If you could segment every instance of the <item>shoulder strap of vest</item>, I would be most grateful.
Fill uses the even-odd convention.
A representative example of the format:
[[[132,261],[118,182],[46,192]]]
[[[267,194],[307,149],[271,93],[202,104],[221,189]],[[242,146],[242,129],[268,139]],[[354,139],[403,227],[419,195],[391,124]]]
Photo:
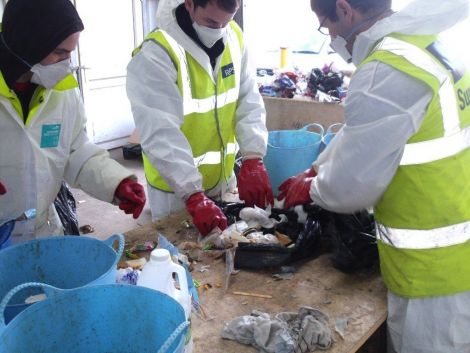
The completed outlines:
[[[234,21],[233,20],[229,23],[231,28],[235,33],[238,39],[240,48],[240,51],[242,51],[243,45],[243,33],[241,29],[238,24]]]
[[[461,135],[460,116],[456,102],[455,89],[451,72],[427,49],[437,38],[415,36],[407,37],[387,36],[376,46],[371,54],[362,64],[372,61],[380,61],[427,84],[434,92],[434,99],[438,99],[441,121],[425,120],[415,136],[414,143],[407,144],[400,165],[415,164],[421,164],[423,160],[428,161],[436,160],[436,156],[443,156],[444,151],[448,157],[452,155],[452,151],[448,153],[445,147],[449,146],[453,147],[462,146],[460,142],[464,140]],[[442,124],[437,141],[433,153],[429,153],[433,145],[427,144],[418,144],[416,138],[423,130],[427,122],[435,128],[437,123]],[[422,158],[429,155],[433,156],[431,160]],[[448,141],[447,137],[456,139]],[[439,146],[440,142],[447,145]],[[459,151],[468,146],[464,145]]]
[[[397,36],[387,36],[377,43],[369,55],[358,67],[358,69],[369,62],[378,61],[385,63],[422,81],[433,89],[438,90],[443,83],[449,80],[449,74],[445,68],[428,52],[420,46],[407,40],[402,39]],[[404,65],[405,62],[411,65]]]
[[[161,29],[158,29],[148,34],[141,44],[133,50],[132,55],[133,56],[137,55],[141,50],[144,43],[148,42],[152,42],[159,46],[167,52],[171,59],[175,67],[178,68],[180,63],[183,58],[185,51],[167,32]]]

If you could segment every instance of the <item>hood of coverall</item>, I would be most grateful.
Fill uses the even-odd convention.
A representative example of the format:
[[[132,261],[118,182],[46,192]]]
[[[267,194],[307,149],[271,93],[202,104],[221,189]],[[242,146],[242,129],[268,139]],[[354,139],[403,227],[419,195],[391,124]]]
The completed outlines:
[[[9,0],[5,7],[2,22],[2,31],[3,41],[0,39],[0,70],[10,88],[16,80],[23,74],[31,69],[23,60],[32,66],[38,63],[46,57],[62,42],[72,34],[83,30],[84,26],[75,8],[70,0]]]
[[[354,64],[359,65],[366,58],[370,51],[378,40],[391,33],[398,33],[408,35],[428,35],[437,34],[446,30],[468,17],[469,11],[469,0],[414,0],[401,10],[379,21],[366,31],[359,34],[354,42],[352,55]]]
[[[184,0],[160,0],[158,6],[156,16],[157,26],[160,28],[164,29],[167,25],[173,21],[173,10],[181,4],[184,3]]]

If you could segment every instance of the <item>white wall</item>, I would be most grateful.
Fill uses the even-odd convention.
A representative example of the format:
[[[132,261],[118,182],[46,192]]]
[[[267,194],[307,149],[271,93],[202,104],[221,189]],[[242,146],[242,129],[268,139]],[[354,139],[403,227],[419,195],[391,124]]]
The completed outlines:
[[[441,39],[459,59],[465,62],[466,66],[470,69],[470,47],[468,44],[468,35],[470,32],[470,20],[468,17],[467,19],[450,29],[446,31],[441,34]],[[392,5],[393,9],[397,11],[401,9],[408,4],[415,0],[392,0]],[[450,0],[442,0],[445,1],[452,1]]]
[[[250,50],[253,63],[257,67],[278,67],[280,59],[279,47],[288,47],[289,52],[290,64],[309,70],[316,66],[320,66],[329,59],[326,52],[321,56],[309,54],[295,54],[294,51],[310,51],[315,52],[328,48],[329,38],[321,34],[317,30],[319,23],[311,9],[309,0],[244,0],[243,19],[245,39]]]
[[[341,68],[347,67],[345,63],[329,50],[329,40],[317,32],[319,24],[317,18],[310,8],[310,0],[244,0],[244,11],[243,15],[245,39],[249,47],[253,63],[257,67],[278,67],[280,59],[279,47],[284,46],[289,47],[291,64],[305,70],[334,61]],[[466,38],[470,32],[470,20],[467,20],[442,34],[442,39],[470,66],[470,46],[464,43],[469,42]],[[321,55],[294,54],[292,51],[306,50],[317,51],[324,45]],[[398,10],[413,0],[392,0],[394,10]]]

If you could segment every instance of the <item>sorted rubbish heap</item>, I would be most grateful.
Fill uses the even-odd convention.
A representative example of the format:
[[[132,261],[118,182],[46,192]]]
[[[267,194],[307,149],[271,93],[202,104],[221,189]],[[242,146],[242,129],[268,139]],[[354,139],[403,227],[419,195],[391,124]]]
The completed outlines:
[[[257,76],[259,83],[259,91],[264,96],[284,98],[291,98],[308,97],[320,102],[340,102],[347,96],[347,81],[342,73],[335,71],[331,65],[326,65],[322,68],[315,68],[307,73],[298,70],[290,71],[278,71],[263,69],[257,69]]]
[[[205,244],[213,243],[216,248],[223,248],[236,247],[235,260],[235,268],[257,269],[283,266],[302,259],[316,257],[325,252],[330,252],[332,262],[334,267],[344,272],[349,273],[374,267],[378,259],[375,232],[375,222],[373,216],[364,210],[351,215],[339,214],[325,210],[315,205],[307,205],[288,210],[275,208],[264,210],[257,208],[240,208],[237,203],[225,204],[219,204],[229,221],[230,226],[224,232],[212,234],[203,240]]]

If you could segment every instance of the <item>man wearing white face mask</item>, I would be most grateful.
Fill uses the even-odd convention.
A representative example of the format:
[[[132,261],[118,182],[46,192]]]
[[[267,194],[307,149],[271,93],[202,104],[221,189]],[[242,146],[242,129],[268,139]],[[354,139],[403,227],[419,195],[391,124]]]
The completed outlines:
[[[153,219],[159,219],[186,207],[201,234],[206,235],[215,227],[223,229],[228,225],[221,211],[207,196],[215,197],[234,186],[233,169],[237,142],[244,160],[237,180],[240,197],[247,205],[264,207],[274,202],[268,176],[262,161],[266,151],[267,135],[264,106],[254,79],[254,72],[248,66],[247,52],[241,30],[232,19],[239,6],[239,0],[189,0],[181,1],[161,0],[157,13],[158,29],[150,33],[142,45],[135,50],[133,58],[128,67],[127,90],[144,153],[144,165],[149,187],[148,192]]]
[[[439,39],[439,33],[451,27],[468,16],[469,0],[415,0],[400,12],[391,13],[389,0],[311,0],[311,5],[321,24],[320,31],[329,31],[333,46],[345,60],[351,60],[357,66],[345,104],[345,125],[310,170],[285,181],[280,188],[286,207],[313,202],[328,210],[347,213],[370,207],[374,207],[382,276],[388,289],[388,352],[411,353],[453,353],[470,352],[470,190],[467,185],[470,172],[470,73]]]
[[[137,218],[145,204],[145,194],[142,186],[136,182],[135,176],[110,158],[107,152],[89,142],[85,130],[85,115],[77,83],[70,71],[70,54],[76,48],[83,24],[71,2],[67,0],[10,0],[5,7],[0,36],[0,181],[8,191],[0,197],[0,224],[16,218],[31,207],[37,210],[37,218],[16,225],[12,239],[13,243],[29,240],[39,236],[63,234],[62,226],[53,203],[64,179],[72,186],[78,187],[100,200],[117,203],[121,209]]]

